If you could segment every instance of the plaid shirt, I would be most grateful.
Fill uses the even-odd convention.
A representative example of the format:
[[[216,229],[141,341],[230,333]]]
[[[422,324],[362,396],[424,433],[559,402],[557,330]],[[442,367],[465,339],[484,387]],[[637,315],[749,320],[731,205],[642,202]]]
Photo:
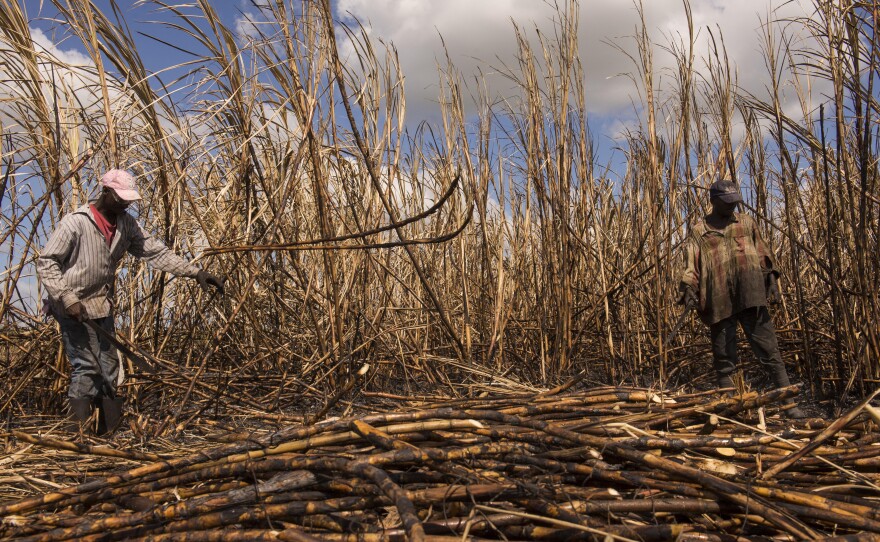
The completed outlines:
[[[691,229],[685,251],[685,267],[680,280],[684,285],[692,286],[699,296],[698,312],[702,320],[709,326],[748,308],[767,305],[766,289],[768,273],[780,274],[774,268],[772,253],[760,234],[754,219],[747,215],[735,213],[731,222],[722,230],[711,229],[703,219]]]
[[[99,318],[109,316],[112,310],[115,275],[118,264],[126,252],[146,261],[159,270],[178,275],[195,277],[200,269],[174,253],[162,243],[144,231],[131,215],[123,213],[117,217],[116,232],[109,246],[94,220],[87,204],[62,218],[37,259],[36,264],[37,271],[49,295],[50,309],[57,314],[63,314],[65,308],[79,302],[83,303],[88,318]]]

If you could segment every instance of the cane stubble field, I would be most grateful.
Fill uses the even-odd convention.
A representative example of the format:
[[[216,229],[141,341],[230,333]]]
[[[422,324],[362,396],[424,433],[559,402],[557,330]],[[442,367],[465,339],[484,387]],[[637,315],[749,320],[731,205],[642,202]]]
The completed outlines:
[[[405,80],[395,48],[362,24],[344,23],[328,0],[274,1],[260,6],[261,21],[244,35],[226,26],[207,0],[178,6],[146,1],[162,16],[161,40],[169,49],[188,43],[185,59],[160,73],[147,71],[121,9],[100,9],[86,0],[51,1],[57,32],[86,52],[75,66],[35,44],[29,13],[37,3],[0,0],[1,243],[6,261],[0,305],[0,411],[5,422],[0,460],[0,538],[27,540],[880,540],[880,418],[874,397],[880,383],[880,186],[878,182],[878,12],[877,1],[812,0],[808,18],[763,20],[755,62],[766,71],[765,93],[753,95],[740,88],[720,34],[703,47],[687,1],[679,6],[689,30],[656,42],[645,19],[615,45],[626,52],[638,122],[615,139],[612,159],[588,121],[589,97],[578,52],[579,20],[589,1],[558,3],[551,34],[510,23],[516,61],[498,68],[509,87],[504,101],[458,71],[450,56],[438,58],[436,124],[408,125]],[[124,259],[116,286],[118,336],[131,350],[146,352],[155,372],[145,372],[124,355],[126,420],[112,436],[69,431],[64,416],[68,369],[56,323],[40,314],[33,260],[60,217],[88,200],[102,171],[125,167],[139,176],[144,199],[134,211],[141,223],[174,250],[227,279],[225,296],[202,292],[192,280],[166,276],[131,258]],[[707,210],[706,186],[721,177],[734,178],[777,257],[783,300],[771,308],[794,387],[772,391],[744,343],[736,393],[715,392],[705,327],[691,314],[668,346],[663,343],[682,311],[675,303],[685,233]],[[812,415],[805,421],[785,418],[795,400]],[[660,53],[673,57],[672,70],[654,65]]]

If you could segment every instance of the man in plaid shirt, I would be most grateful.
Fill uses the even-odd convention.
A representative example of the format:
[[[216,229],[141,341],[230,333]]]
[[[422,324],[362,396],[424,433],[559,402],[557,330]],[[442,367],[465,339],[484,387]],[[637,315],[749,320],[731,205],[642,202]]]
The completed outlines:
[[[767,308],[768,301],[775,301],[780,297],[777,282],[779,272],[775,269],[771,251],[761,236],[754,219],[747,215],[734,212],[742,199],[738,186],[730,180],[721,180],[712,184],[709,189],[712,211],[691,229],[686,247],[686,265],[680,281],[681,295],[680,302],[695,308],[703,322],[709,326],[714,365],[719,388],[733,388],[731,377],[737,366],[737,324],[742,327],[756,357],[770,373],[776,387],[790,386],[790,381],[779,351],[774,325]],[[799,418],[806,415],[796,406],[788,411],[789,416]]]
[[[131,203],[141,199],[132,174],[123,170],[109,170],[101,179],[102,191],[99,197],[63,217],[41,251],[36,263],[37,271],[49,296],[48,309],[59,322],[62,338],[72,370],[68,396],[72,419],[80,423],[90,419],[92,404],[102,404],[101,399],[109,394],[114,398],[118,373],[118,359],[109,341],[84,324],[85,320],[92,320],[111,335],[114,329],[112,310],[116,267],[126,252],[144,260],[152,266],[169,273],[195,278],[205,290],[210,284],[222,292],[223,281],[186,261],[145,231],[126,210]],[[121,410],[111,415],[118,420],[121,416]]]

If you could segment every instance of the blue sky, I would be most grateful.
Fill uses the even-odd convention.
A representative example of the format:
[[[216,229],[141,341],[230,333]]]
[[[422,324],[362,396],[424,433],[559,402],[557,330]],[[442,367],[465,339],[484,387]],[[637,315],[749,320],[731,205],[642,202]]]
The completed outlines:
[[[551,3],[538,0],[331,0],[336,20],[352,27],[362,23],[373,40],[395,46],[405,79],[407,127],[412,132],[422,121],[433,125],[435,134],[442,132],[437,98],[439,86],[438,64],[444,65],[447,51],[465,84],[464,94],[475,93],[477,73],[495,105],[516,97],[517,87],[499,72],[517,65],[515,24],[534,42],[537,35],[553,36],[558,13]],[[636,69],[631,57],[636,51],[634,37],[640,24],[635,4],[628,0],[581,0],[578,10],[578,43],[584,74],[588,119],[597,152],[596,166],[600,170],[610,165],[612,179],[624,177],[626,157],[618,150],[627,131],[637,132],[643,119],[641,89],[632,79]],[[761,50],[765,22],[809,16],[812,0],[690,0],[695,35],[696,78],[705,78],[711,40],[724,44],[738,88],[764,98],[769,79]],[[176,16],[148,1],[120,3],[120,16],[129,28],[148,71],[159,73],[166,85],[186,71],[169,68],[193,58],[179,49],[192,49],[197,56],[203,52],[194,40],[162,23],[177,22]],[[671,99],[674,64],[667,45],[687,39],[687,20],[683,0],[646,0],[643,18],[654,45],[655,84],[658,102]],[[44,0],[24,0],[34,32],[57,55],[84,59],[82,45],[66,34],[66,27],[57,22],[52,4]],[[251,0],[231,0],[211,3],[225,25],[245,38],[251,21],[260,19],[259,10]],[[792,86],[785,85],[785,112],[798,119],[801,107]],[[110,19],[115,18],[110,0],[93,0]],[[742,121],[734,119],[733,135],[743,132]],[[814,96],[821,96],[823,83],[813,81]],[[344,33],[338,32],[342,52],[347,50]],[[801,46],[809,41],[802,34],[793,41]],[[184,99],[186,92],[174,94],[175,99]],[[476,111],[472,104],[469,110],[472,120]],[[789,25],[790,32],[799,25]]]
[[[160,78],[167,83],[181,74],[182,70],[167,70],[171,67],[189,60],[191,56],[177,49],[191,50],[197,54],[201,51],[196,41],[188,38],[185,33],[168,27],[168,23],[180,22],[174,14],[148,3],[134,2],[117,2],[121,19],[128,27],[146,68],[153,73],[164,71]],[[31,28],[39,30],[47,38],[62,52],[67,53],[79,52],[85,54],[85,49],[76,37],[68,35],[65,25],[58,25],[57,12],[51,2],[40,0],[25,0],[24,4],[28,13]],[[234,28],[237,20],[248,10],[244,3],[236,1],[215,2],[215,7],[224,24]],[[97,8],[113,21],[117,19],[110,0],[92,0]],[[197,10],[189,9],[184,12],[193,13]]]
[[[465,84],[464,94],[475,93],[477,73],[495,105],[515,98],[518,88],[499,72],[517,65],[515,25],[534,42],[537,35],[553,36],[558,13],[551,3],[536,0],[331,0],[336,20],[354,28],[359,21],[376,43],[392,44],[398,54],[406,88],[406,125],[411,132],[425,120],[440,134],[438,64],[444,65],[447,51]],[[628,0],[581,0],[578,10],[578,50],[583,66],[588,118],[597,152],[597,168],[612,166],[611,178],[623,178],[626,157],[617,150],[626,131],[637,132],[643,118],[641,90],[633,80],[636,68],[631,57],[636,51],[634,37],[641,23],[634,3]],[[763,23],[809,16],[812,0],[690,0],[695,34],[695,67],[698,80],[705,77],[711,42],[723,43],[739,88],[764,98],[769,79],[762,55]],[[179,22],[176,16],[148,1],[120,3],[120,16],[130,31],[148,71],[161,74],[161,80],[168,84],[187,70],[169,68],[194,58],[181,50],[191,49],[199,57],[203,52],[194,40],[162,23]],[[667,45],[687,39],[687,20],[683,0],[648,0],[644,7],[645,24],[653,42],[654,79],[658,102],[671,99],[674,64]],[[57,55],[87,62],[82,45],[56,19],[52,3],[44,0],[24,0],[35,36]],[[224,24],[245,39],[251,20],[260,21],[259,10],[251,0],[229,0],[211,2]],[[801,107],[791,86],[784,86],[786,112],[798,119]],[[110,19],[116,18],[109,0],[93,0]],[[822,82],[813,82],[815,96],[822,94]],[[342,52],[347,50],[344,33],[338,32]],[[733,134],[742,133],[742,123],[734,120]],[[794,43],[803,45],[809,40],[797,35]],[[175,99],[185,99],[186,92],[174,94]],[[193,14],[194,8],[181,8]]]
[[[514,22],[524,28],[529,36],[552,34],[555,11],[548,3],[537,0],[364,0],[332,0],[337,19],[350,24],[360,20],[373,37],[395,44],[406,80],[408,120],[412,126],[422,120],[437,120],[436,96],[438,89],[437,63],[444,58],[441,37],[465,82],[473,84],[473,74],[482,73],[500,100],[506,97],[510,84],[497,74],[499,66],[515,65]],[[638,102],[637,89],[625,74],[633,71],[633,63],[614,46],[634,53],[633,35],[639,22],[633,2],[626,0],[583,0],[580,4],[579,50],[584,66],[589,114],[599,136],[613,138],[634,124],[638,113],[632,102]],[[731,60],[737,70],[738,82],[747,91],[760,93],[765,85],[766,71],[759,57],[762,20],[803,16],[811,7],[809,0],[741,0],[735,3],[718,0],[691,0],[693,18],[698,35],[697,70],[703,69],[710,31],[717,37],[722,34]],[[184,34],[161,25],[175,18],[148,2],[118,2],[126,24],[130,27],[140,53],[148,69],[156,73],[186,60],[188,55],[146,36],[153,36],[181,48],[193,47]],[[661,45],[686,34],[686,20],[682,0],[651,0],[645,3],[645,18],[652,37]],[[43,0],[24,0],[34,28],[43,32],[62,51],[83,50],[73,39],[64,39],[64,27],[51,20],[54,15],[51,3]],[[227,26],[243,30],[245,17],[259,17],[251,0],[212,1],[212,6]],[[672,63],[660,46],[654,51],[658,86],[663,87]],[[112,17],[111,1],[94,0],[100,10]],[[169,82],[178,72],[170,71],[161,77]]]

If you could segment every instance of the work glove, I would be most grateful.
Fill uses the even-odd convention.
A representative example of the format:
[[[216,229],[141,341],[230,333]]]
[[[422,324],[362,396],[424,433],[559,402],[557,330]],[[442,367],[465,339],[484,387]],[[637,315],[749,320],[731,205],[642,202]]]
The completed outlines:
[[[680,285],[680,294],[678,304],[683,305],[688,308],[696,309],[699,299],[696,290],[692,286],[682,283]]]
[[[221,295],[225,294],[224,287],[225,278],[219,278],[201,269],[197,274],[196,279],[201,288],[205,291],[209,291],[209,285],[214,286]]]
[[[69,318],[73,319],[79,322],[82,322],[88,318],[84,305],[81,302],[77,302],[65,308],[65,312]]]
[[[772,272],[767,274],[765,282],[766,282],[766,295],[768,303],[773,304],[778,303],[781,298],[778,286],[778,279],[775,273]]]

